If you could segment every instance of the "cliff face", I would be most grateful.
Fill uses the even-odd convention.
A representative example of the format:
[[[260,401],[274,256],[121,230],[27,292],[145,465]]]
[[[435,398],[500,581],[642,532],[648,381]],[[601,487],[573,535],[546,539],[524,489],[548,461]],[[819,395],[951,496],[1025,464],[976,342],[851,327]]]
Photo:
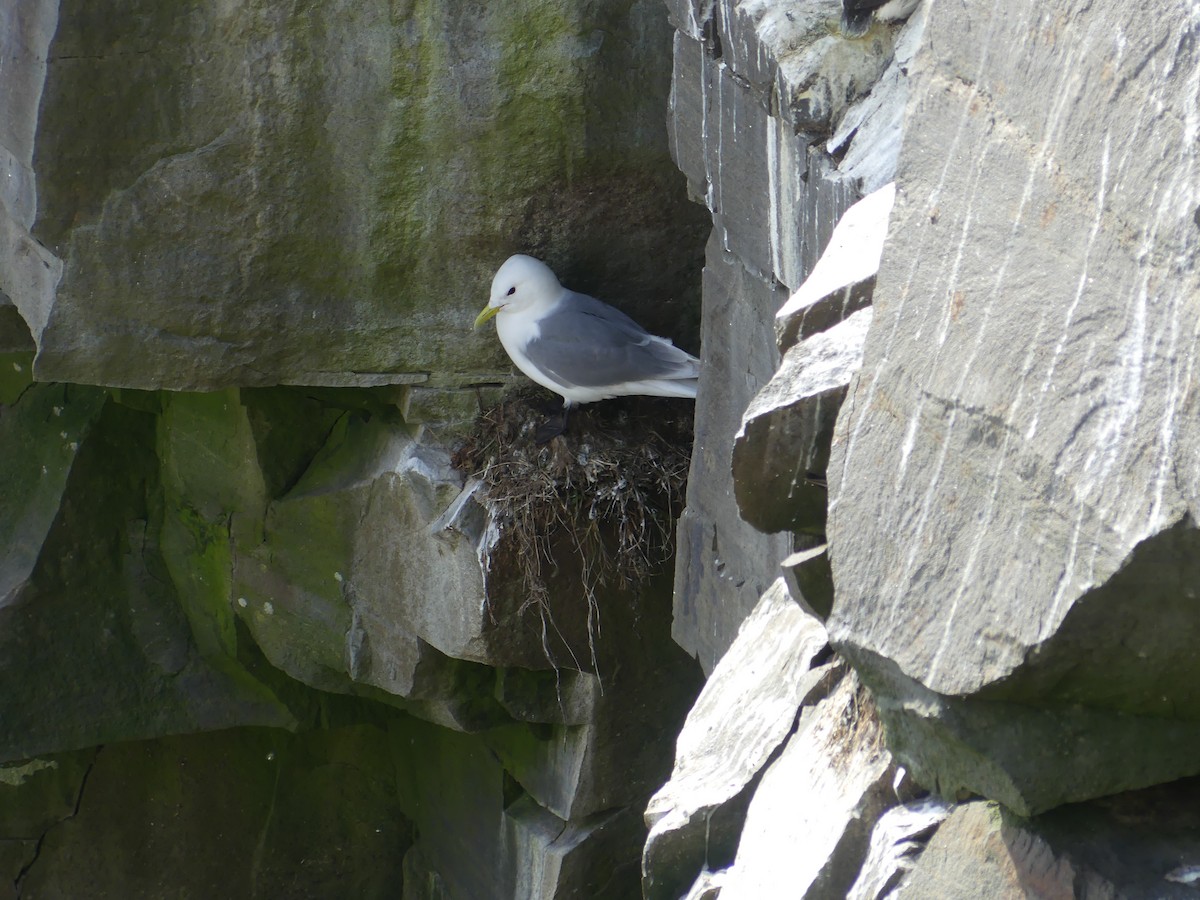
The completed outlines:
[[[721,244],[765,279],[794,289],[774,320],[781,365],[726,428],[723,459],[742,520],[765,534],[789,533],[797,549],[736,634],[678,573],[676,636],[689,647],[731,647],[716,665],[681,734],[673,777],[648,807],[647,893],[656,896],[929,896],[1185,896],[1196,877],[1194,715],[1196,482],[1195,409],[1197,194],[1195,103],[1200,74],[1195,11],[1116,4],[1019,4],[978,10],[933,0],[900,26],[876,24],[863,41],[843,41],[817,22],[816,4],[678,4],[674,146],[721,232],[746,198],[711,160],[731,144],[709,113],[731,107],[721,89],[689,73],[710,103],[681,103],[680,71],[695,73],[697,53],[712,74],[760,101],[736,128],[738,152],[770,162],[780,158],[776,136],[808,145],[800,195],[771,184],[760,228],[793,200],[803,207],[831,194],[855,200],[827,241],[819,223],[823,254],[798,286],[778,263],[774,228],[749,242],[770,264],[731,235]],[[734,558],[763,580],[776,570],[753,567],[776,550],[746,529],[742,555],[729,552],[717,513],[707,514],[714,567]],[[831,647],[854,674],[842,674],[796,618],[799,607],[826,621]],[[1155,825],[1132,840],[1125,815],[1152,808]],[[705,496],[689,492],[691,521],[705,516]],[[708,628],[689,633],[679,607]],[[706,459],[694,457],[693,484]]]
[[[849,39],[838,30],[839,0],[524,2],[465,12],[440,3],[162,5],[0,0],[0,580],[0,865],[11,896],[130,895],[496,897],[818,897],[1074,895],[1184,896],[1200,859],[1196,763],[1196,401],[1197,15],[1179,5],[1018,2],[999,11],[925,0],[910,17]],[[539,449],[528,433],[541,414],[522,397],[492,334],[467,332],[498,262],[518,250],[544,257],[568,285],[606,298],[704,358],[693,427],[686,401],[617,402],[580,416],[575,433]]]
[[[20,895],[389,896],[627,896],[638,889],[643,806],[669,770],[672,738],[701,681],[698,666],[670,640],[670,530],[686,465],[688,404],[630,405],[578,421],[581,432],[541,452],[518,427],[540,415],[517,401],[475,426],[515,380],[492,332],[470,333],[495,267],[517,250],[545,257],[569,285],[609,298],[656,330],[696,350],[698,275],[707,216],[688,200],[662,125],[670,84],[670,29],[657,2],[508,4],[470,13],[438,3],[288,4],[21,3],[0,3],[4,67],[0,230],[0,670],[2,880]],[[520,465],[530,478],[501,478]]]
[[[862,372],[851,387],[852,412],[840,418],[831,469],[830,545],[839,597],[830,633],[878,685],[901,750],[925,779],[993,797],[1024,813],[1196,772],[1195,762],[1180,750],[1197,738],[1194,640],[1200,620],[1191,588],[1196,557],[1195,261],[1200,235],[1194,217],[1200,184],[1193,133],[1199,61],[1189,29],[1127,8],[1031,7],[958,19],[934,8],[925,39],[939,51],[915,58],[896,204],[880,270]],[[1090,761],[1067,780],[1031,746]],[[1044,85],[1026,96],[1009,85]]]

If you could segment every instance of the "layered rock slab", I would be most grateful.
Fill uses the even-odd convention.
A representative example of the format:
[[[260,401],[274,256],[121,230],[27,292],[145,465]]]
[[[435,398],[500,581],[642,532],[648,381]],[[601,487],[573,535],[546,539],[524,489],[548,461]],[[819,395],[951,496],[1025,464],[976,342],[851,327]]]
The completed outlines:
[[[844,896],[854,883],[867,856],[870,832],[880,814],[889,805],[893,762],[883,743],[882,729],[857,678],[850,672],[824,700],[804,710],[795,733],[764,775],[751,801],[735,860],[726,877],[720,896],[728,900],[790,895],[804,897]]]
[[[778,564],[791,548],[785,538],[764,536],[740,520],[732,503],[729,453],[742,413],[779,364],[772,324],[775,313],[816,262],[839,216],[857,198],[855,183],[840,176],[832,159],[820,148],[819,135],[857,92],[866,90],[885,65],[891,37],[851,47],[831,38],[826,22],[836,19],[836,2],[763,4],[748,2],[713,4],[678,1],[667,5],[676,30],[669,127],[672,155],[688,179],[689,192],[711,211],[714,230],[706,252],[702,327],[706,367],[702,373],[688,503],[679,526],[674,638],[710,670],[735,637],[739,625],[774,578]]]
[[[840,323],[801,342],[787,352],[778,371],[747,408],[734,443],[732,469],[736,498],[741,516],[764,533],[788,531],[824,535],[827,497],[825,475],[835,422],[851,378],[861,367],[862,352],[871,318],[871,309],[861,309]]]
[[[957,807],[939,828],[916,863],[899,896],[924,900],[949,896],[1055,896],[1093,898],[1154,898],[1158,900],[1184,900],[1195,895],[1195,885],[1200,879],[1200,820],[1197,816],[1197,778],[1063,807],[1032,819],[1023,819],[995,804],[976,801]]]
[[[651,798],[645,813],[650,832],[643,854],[643,894],[647,897],[676,897],[706,867],[718,868],[732,860],[753,786],[765,765],[792,729],[801,706],[815,699],[834,677],[837,666],[812,666],[826,646],[825,628],[790,596],[783,579],[775,581],[744,622],[735,641],[709,677],[680,732],[671,779]]]
[[[0,794],[8,810],[37,802],[37,794],[61,790],[71,804],[44,807],[51,821],[0,822],[1,838],[32,835],[38,848],[14,880],[17,897],[178,896],[182,884],[211,896],[300,896],[315,898],[398,896],[402,886],[401,858],[412,841],[412,826],[400,807],[386,732],[377,726],[336,726],[298,736],[275,729],[238,729],[105,746],[96,750],[35,761],[19,770],[0,768]]]
[[[879,273],[864,363],[837,425],[830,468],[830,550],[837,593],[830,634],[878,692],[898,754],[945,792],[980,791],[1024,812],[1167,779],[1200,769],[1177,748],[1200,737],[1196,692],[1194,565],[1200,538],[1195,526],[1200,480],[1190,462],[1197,453],[1194,377],[1197,276],[1193,265],[1200,243],[1192,212],[1200,199],[1200,170],[1190,124],[1199,69],[1192,18],[1179,28],[1133,4],[1055,9],[1024,2],[1001,11],[931,5],[923,43],[910,62],[910,95],[892,227]],[[1068,748],[1070,779],[1026,762],[1030,746]],[[1022,724],[995,714],[1009,702]],[[919,725],[917,708],[940,711]]]

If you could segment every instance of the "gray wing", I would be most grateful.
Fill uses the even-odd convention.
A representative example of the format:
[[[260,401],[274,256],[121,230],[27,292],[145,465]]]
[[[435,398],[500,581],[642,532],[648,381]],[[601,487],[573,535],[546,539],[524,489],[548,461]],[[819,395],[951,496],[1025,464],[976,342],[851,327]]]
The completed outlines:
[[[695,358],[661,338],[653,336],[622,312],[592,297],[568,291],[558,306],[539,322],[540,336],[530,341],[525,348],[526,355],[540,368],[566,386],[599,387],[647,380],[696,377],[698,370]]]

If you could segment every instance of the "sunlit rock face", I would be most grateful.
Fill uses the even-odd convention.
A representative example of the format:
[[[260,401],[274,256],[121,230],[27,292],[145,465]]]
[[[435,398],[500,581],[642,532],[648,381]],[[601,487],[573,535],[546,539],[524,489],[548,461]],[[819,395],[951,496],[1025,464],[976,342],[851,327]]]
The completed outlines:
[[[875,689],[897,750],[928,785],[984,794],[1025,812],[1196,772],[1200,764],[1187,750],[1200,735],[1197,502],[1200,498],[1196,382],[1200,172],[1196,104],[1200,81],[1195,12],[1150,15],[1138,4],[1020,4],[985,8],[933,3],[922,48],[912,57],[895,207],[879,273],[864,361],[839,418],[830,463],[829,543],[836,589],[830,636]]]
[[[825,480],[834,424],[852,376],[859,370],[872,313],[869,308],[895,193],[893,181],[848,208],[839,221],[824,252],[807,279],[776,314],[776,331],[783,359],[774,376],[747,407],[734,443],[731,466],[740,516],[764,532],[793,531],[821,537],[825,534],[827,497]]]
[[[893,758],[847,762],[847,742],[831,741],[794,780],[787,775],[791,748],[813,733],[831,698],[801,700],[787,747],[757,781],[731,777],[751,755],[731,739],[701,767],[682,739],[676,772],[720,772],[727,799],[705,806],[721,868],[688,868],[690,808],[664,790],[651,806],[644,889],[690,884],[688,897],[761,896],[782,872],[797,895],[879,897],[901,884],[906,897],[1015,891],[1040,878],[1067,891],[1181,896],[1196,879],[1191,815],[1196,745],[1200,732],[1197,493],[1196,358],[1200,177],[1197,165],[1200,18],[1179,4],[1150,15],[1136,4],[1035,4],[979,9],[933,1],[920,4],[906,26],[873,28],[860,44],[799,38],[818,11],[755,3],[671,4],[676,28],[675,127],[699,117],[702,148],[675,135],[676,158],[712,211],[723,252],[793,293],[778,322],[780,365],[765,383],[756,369],[715,356],[713,397],[731,397],[749,371],[756,381],[732,455],[732,480],[742,519],[762,531],[788,531],[798,550],[785,560],[792,600],[825,617],[833,647],[870,690]],[[759,145],[760,121],[776,114],[803,135],[822,134],[808,149],[808,188],[822,184],[813,147],[831,155],[826,176],[896,198],[871,247],[842,267],[854,277],[793,282],[768,225],[778,206],[755,213],[748,179],[735,194],[714,159]],[[773,547],[747,531],[729,554],[734,529],[715,476],[690,494],[680,553],[700,585],[676,580],[676,638],[703,657],[729,635],[722,624],[741,615],[737,590],[702,587],[730,570],[738,590]],[[825,131],[806,115],[832,96],[850,47],[879,58],[867,96],[831,106]],[[702,79],[697,54],[750,95],[770,81],[769,102],[721,130],[697,111],[733,109],[719,81]],[[860,822],[831,801],[809,837],[767,850],[774,836],[802,833],[811,795],[843,791]],[[815,81],[789,81],[802,52],[768,76],[773,61],[804,47],[827,54]],[[1162,809],[1164,828],[1135,841],[1127,828],[1139,809]],[[745,649],[740,635],[709,678],[713,691]],[[750,305],[730,289],[717,308],[745,315]],[[742,668],[775,665],[775,647],[761,640],[762,654]],[[749,797],[734,862],[727,864],[741,806]],[[698,428],[698,448],[715,458],[718,441]],[[757,257],[739,239],[744,227],[758,228]],[[748,333],[729,314],[704,324]],[[819,297],[834,314],[807,320]],[[818,501],[822,474],[828,477],[828,508]],[[836,236],[820,263],[834,268]],[[998,802],[948,806],[976,795]],[[769,709],[771,692],[746,689]]]

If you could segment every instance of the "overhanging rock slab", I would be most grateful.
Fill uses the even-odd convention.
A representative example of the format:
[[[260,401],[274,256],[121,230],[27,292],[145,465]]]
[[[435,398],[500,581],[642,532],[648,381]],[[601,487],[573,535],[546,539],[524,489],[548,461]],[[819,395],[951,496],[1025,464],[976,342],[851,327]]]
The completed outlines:
[[[895,200],[895,183],[890,182],[857,202],[843,214],[818,262],[800,287],[776,314],[776,329],[781,351],[786,353],[795,343],[834,326],[870,303],[887,234],[889,217]]]
[[[843,322],[800,343],[788,351],[779,370],[747,408],[734,443],[732,465],[735,493],[742,518],[766,532],[799,531],[817,534],[824,533],[827,494],[823,483],[836,419],[852,376],[859,370],[872,312],[868,308],[859,310]]]

